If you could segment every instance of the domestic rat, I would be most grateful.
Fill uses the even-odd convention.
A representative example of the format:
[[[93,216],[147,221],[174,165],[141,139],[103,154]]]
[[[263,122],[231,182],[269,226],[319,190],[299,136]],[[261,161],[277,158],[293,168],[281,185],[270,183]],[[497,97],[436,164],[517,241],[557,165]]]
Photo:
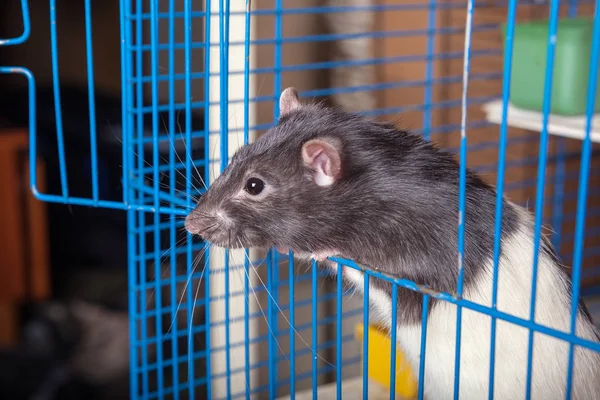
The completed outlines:
[[[293,249],[298,257],[312,257],[337,270],[327,257],[340,256],[443,292],[455,293],[458,273],[458,230],[459,166],[453,157],[417,135],[402,131],[391,125],[321,105],[300,103],[295,89],[289,87],[280,96],[280,118],[277,124],[253,143],[238,149],[228,166],[209,188],[186,218],[186,229],[215,245],[228,248],[252,247]],[[496,191],[470,170],[466,177],[466,200],[463,298],[487,306],[492,306],[493,249]],[[504,198],[497,308],[503,312],[529,320],[532,282],[534,223],[529,212]],[[428,313],[424,383],[425,398],[435,400],[453,399],[455,374],[456,305],[432,299]],[[490,367],[491,317],[463,307],[460,371],[460,399],[487,399]],[[567,332],[570,328],[571,281],[546,237],[540,243],[537,282],[536,323]],[[509,400],[526,397],[529,329],[497,319],[495,362],[494,399]],[[531,399],[565,399],[568,362],[568,342],[535,332],[534,339]],[[398,298],[397,340],[415,370],[419,371],[422,301],[422,294],[399,287]],[[600,354],[575,346],[572,399],[594,399],[600,392]],[[370,281],[369,299],[376,316],[391,329],[391,284],[372,277]],[[576,333],[580,337],[598,343],[598,334],[583,303],[579,302]],[[360,291],[363,287],[363,272],[344,266],[342,273],[344,280]]]

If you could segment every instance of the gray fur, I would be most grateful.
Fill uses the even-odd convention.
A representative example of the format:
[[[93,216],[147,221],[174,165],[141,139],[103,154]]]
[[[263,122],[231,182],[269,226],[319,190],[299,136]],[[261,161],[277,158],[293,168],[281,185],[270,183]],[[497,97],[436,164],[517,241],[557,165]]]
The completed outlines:
[[[373,121],[354,114],[313,104],[298,106],[288,96],[293,91],[286,91],[284,103],[288,105],[278,124],[252,144],[239,149],[224,172],[212,185],[186,220],[186,227],[190,232],[200,234],[208,241],[224,247],[283,247],[306,253],[319,254],[332,252],[363,264],[444,292],[455,292],[458,272],[458,228],[459,166],[451,154],[440,150],[419,136],[397,129],[392,125]],[[496,191],[473,173],[468,170],[466,184],[465,263],[464,278],[466,288],[476,279],[493,255]],[[340,178],[331,186],[319,187],[311,180],[312,172],[302,163],[301,145],[314,138],[333,139],[341,143],[342,170]],[[422,298],[419,293],[399,288],[399,322],[420,322]],[[503,200],[502,236],[512,235],[518,227],[519,219],[514,206]],[[266,185],[265,193],[255,197],[242,194],[245,183],[250,176],[262,178]],[[391,294],[391,285],[375,278],[371,283]],[[554,256],[551,246],[545,239],[541,250]],[[432,300],[431,309],[437,305]]]

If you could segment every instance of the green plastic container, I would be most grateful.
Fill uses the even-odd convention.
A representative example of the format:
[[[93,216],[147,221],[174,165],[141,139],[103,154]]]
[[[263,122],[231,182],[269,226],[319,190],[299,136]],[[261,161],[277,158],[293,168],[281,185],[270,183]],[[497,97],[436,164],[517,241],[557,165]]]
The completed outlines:
[[[593,25],[593,20],[585,18],[560,19],[558,24],[554,63],[553,82],[551,104],[551,113],[561,115],[569,116],[585,114]],[[513,45],[513,54],[510,101],[516,107],[527,110],[542,111],[543,104],[548,34],[548,20],[543,20],[516,24]],[[595,108],[595,112],[600,111],[600,85],[597,85]],[[501,27],[506,38],[506,23]]]

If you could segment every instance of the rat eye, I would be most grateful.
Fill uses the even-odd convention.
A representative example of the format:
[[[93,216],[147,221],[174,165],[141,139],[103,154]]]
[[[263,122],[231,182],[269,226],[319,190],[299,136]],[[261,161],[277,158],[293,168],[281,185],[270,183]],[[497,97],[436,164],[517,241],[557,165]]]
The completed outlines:
[[[249,194],[255,196],[259,194],[263,191],[264,187],[264,182],[260,179],[253,177],[252,177],[247,180],[246,184],[245,189]]]

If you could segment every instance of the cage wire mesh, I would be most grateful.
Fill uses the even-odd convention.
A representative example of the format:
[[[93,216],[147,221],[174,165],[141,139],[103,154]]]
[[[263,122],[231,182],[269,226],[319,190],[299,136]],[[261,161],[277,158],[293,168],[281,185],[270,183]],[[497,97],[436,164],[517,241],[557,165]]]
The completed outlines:
[[[339,399],[344,385],[354,382],[365,397],[369,387],[365,362],[368,334],[359,340],[355,334],[357,324],[369,324],[367,298],[343,288],[339,277],[310,263],[304,264],[276,251],[227,251],[209,246],[183,231],[183,218],[240,146],[253,140],[278,121],[278,96],[285,87],[296,86],[302,99],[329,103],[410,129],[448,149],[491,184],[500,184],[507,196],[536,214],[536,221],[552,227],[551,238],[565,264],[573,267],[574,295],[584,295],[594,317],[598,312],[600,206],[598,148],[591,140],[589,123],[580,140],[548,134],[547,121],[540,132],[512,127],[505,120],[491,124],[483,106],[499,100],[507,107],[510,63],[510,38],[499,29],[505,22],[509,33],[516,22],[549,17],[554,25],[557,17],[593,16],[598,26],[597,5],[592,1],[515,1],[394,0],[264,1],[120,0],[119,28],[121,43],[122,125],[122,196],[107,198],[99,188],[98,133],[102,122],[95,120],[94,60],[92,26],[94,4],[86,0],[84,14],[89,105],[90,180],[88,193],[69,192],[70,155],[65,153],[60,102],[57,29],[56,9],[67,5],[51,0],[50,36],[57,131],[57,172],[61,183],[59,192],[40,191],[35,168],[31,168],[31,186],[37,197],[45,201],[124,210],[127,214],[130,315],[131,398],[292,398],[304,391],[316,399],[317,389],[329,384]],[[37,155],[35,81],[29,70],[19,67],[0,67],[1,74],[22,74],[28,79],[30,147],[31,160]],[[1,46],[19,45],[28,39],[30,29],[28,1],[21,0],[24,33],[0,41]],[[434,295],[470,309],[476,306],[445,293]],[[393,290],[422,290],[413,283],[397,279]],[[599,35],[595,35],[592,56],[597,61]],[[373,272],[365,274],[365,279],[391,279]],[[423,295],[426,310],[431,293]],[[423,378],[423,367],[413,373]],[[390,372],[392,383],[396,375],[394,366]],[[339,259],[340,265],[356,266]]]

